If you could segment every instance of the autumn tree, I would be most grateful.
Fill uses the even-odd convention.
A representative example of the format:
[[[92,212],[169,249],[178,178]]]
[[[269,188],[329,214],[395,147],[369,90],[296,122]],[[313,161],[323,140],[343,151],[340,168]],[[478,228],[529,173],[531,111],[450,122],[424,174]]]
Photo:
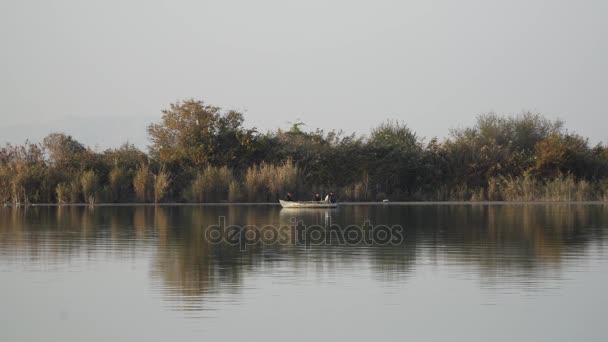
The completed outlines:
[[[593,151],[589,148],[587,139],[575,134],[565,134],[561,135],[553,135],[537,143],[536,147],[535,158],[536,162],[533,170],[539,175],[546,177],[554,177],[559,174],[571,174],[580,178],[597,178],[599,169],[603,168],[604,161],[593,153]]]
[[[43,139],[43,144],[48,152],[50,161],[54,165],[63,168],[78,168],[82,162],[83,156],[88,150],[80,143],[68,135],[61,133],[52,133]]]
[[[163,163],[177,163],[182,166],[192,166],[201,170],[207,165],[234,167],[247,160],[248,154],[252,152],[255,130],[243,128],[243,117],[241,113],[234,111],[224,111],[219,107],[207,105],[202,101],[188,100],[171,104],[169,109],[163,111],[162,119],[160,123],[149,125],[148,130],[151,142],[150,151],[153,156]]]

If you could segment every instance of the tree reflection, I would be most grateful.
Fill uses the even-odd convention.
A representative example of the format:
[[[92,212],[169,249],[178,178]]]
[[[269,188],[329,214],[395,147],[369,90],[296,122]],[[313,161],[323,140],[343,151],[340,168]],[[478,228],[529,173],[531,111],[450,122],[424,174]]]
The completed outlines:
[[[508,204],[502,205],[469,204],[465,205],[346,205],[336,210],[282,210],[275,206],[199,206],[65,207],[0,208],[0,261],[24,264],[30,266],[51,265],[68,268],[73,266],[72,260],[86,260],[101,255],[119,258],[145,258],[150,260],[150,282],[172,306],[184,309],[202,309],[209,293],[237,293],[250,276],[265,275],[282,270],[304,277],[330,277],[345,271],[369,268],[373,277],[382,282],[405,282],[412,271],[427,264],[458,265],[457,269],[477,274],[484,286],[539,282],[548,277],[559,276],[565,259],[580,256],[593,246],[601,246],[608,223],[608,206],[597,204]],[[352,224],[362,225],[368,219],[372,224],[399,225],[404,227],[404,242],[398,245],[365,245],[345,246],[337,244],[307,248],[295,239],[294,219],[308,225],[319,225],[325,229],[332,223],[345,227]],[[218,223],[220,217],[225,217],[227,225],[256,226],[263,232],[266,226],[280,227],[288,238],[287,243],[262,243],[249,246],[243,251],[237,246],[210,243],[205,237],[205,228]]]

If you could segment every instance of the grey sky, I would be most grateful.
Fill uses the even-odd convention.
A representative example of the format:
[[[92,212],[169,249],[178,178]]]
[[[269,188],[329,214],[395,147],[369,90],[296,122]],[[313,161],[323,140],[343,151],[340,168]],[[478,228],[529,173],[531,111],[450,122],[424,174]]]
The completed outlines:
[[[592,142],[608,140],[606,100],[608,73],[608,1],[538,1],[534,0],[392,1],[265,0],[259,1],[166,1],[0,0],[0,141],[21,142],[29,137],[37,140],[51,130],[64,130],[90,145],[112,146],[126,140],[145,146],[145,125],[160,118],[160,110],[176,100],[193,97],[221,107],[246,110],[246,124],[265,130],[285,126],[299,118],[311,127],[335,128],[362,133],[386,118],[401,119],[422,136],[446,136],[450,128],[469,125],[479,113],[516,113],[527,109],[566,120],[568,128],[591,138]]]

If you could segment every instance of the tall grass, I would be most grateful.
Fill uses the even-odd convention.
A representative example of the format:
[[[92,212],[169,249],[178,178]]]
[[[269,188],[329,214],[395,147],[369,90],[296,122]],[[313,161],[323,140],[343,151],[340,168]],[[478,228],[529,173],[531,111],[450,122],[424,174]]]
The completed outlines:
[[[86,202],[92,206],[95,202],[95,197],[99,181],[97,174],[93,170],[89,170],[84,172],[81,176],[80,180],[82,189],[82,193]]]
[[[247,198],[249,202],[262,201],[276,201],[284,194],[288,192],[296,192],[298,183],[298,167],[294,164],[292,160],[288,160],[282,164],[274,165],[264,163],[248,168],[245,177],[244,185],[247,192]]]
[[[170,175],[162,169],[157,173],[159,174],[154,175],[154,203],[156,204],[160,202],[167,196],[169,188],[171,181]]]
[[[41,181],[44,176],[40,171],[35,168],[30,167],[26,161],[17,161],[9,170],[9,182],[10,194],[13,204],[21,204],[28,205],[37,202],[40,198],[40,190],[42,183]]]
[[[608,202],[608,179],[606,179],[599,182],[598,182],[597,186],[597,190],[600,194],[600,200],[603,201]]]
[[[150,190],[152,186],[152,178],[147,164],[141,163],[137,169],[134,176],[133,180],[133,184],[135,196],[137,202],[145,202],[149,201],[151,197],[150,195],[151,191]]]
[[[369,187],[369,181],[366,175],[362,180],[355,183],[351,185],[340,188],[339,194],[342,200],[355,201],[368,201],[373,199]]]
[[[228,201],[232,203],[238,202],[242,200],[242,198],[241,185],[235,180],[231,180],[229,184],[228,193]]]
[[[191,200],[201,203],[204,202],[221,202],[229,199],[230,185],[235,182],[233,172],[225,166],[221,167],[216,167],[208,166],[202,171],[198,172],[195,179],[192,183],[190,191]],[[231,191],[237,191],[234,187]]]
[[[61,205],[61,204],[65,204],[70,202],[70,185],[65,183],[61,183],[57,185],[56,189],[57,203]]]
[[[108,177],[111,201],[115,202],[119,202],[125,199],[129,191],[129,185],[130,181],[128,172],[124,169],[116,165],[110,172]]]
[[[82,187],[80,182],[80,178],[81,177],[77,176],[70,182],[69,189],[70,203],[79,203],[80,201],[81,189]]]
[[[593,184],[585,180],[577,180],[571,175],[559,175],[552,179],[544,181],[537,179],[527,173],[522,176],[516,177],[503,177],[491,179],[488,186],[486,199],[491,200],[516,201],[581,201],[604,200],[606,195],[606,189],[602,187],[601,183]]]

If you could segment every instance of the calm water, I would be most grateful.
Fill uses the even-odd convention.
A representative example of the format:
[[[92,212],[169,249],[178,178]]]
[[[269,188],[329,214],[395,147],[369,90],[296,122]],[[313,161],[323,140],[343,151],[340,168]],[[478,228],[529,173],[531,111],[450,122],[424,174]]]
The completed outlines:
[[[40,207],[0,210],[0,341],[165,341],[238,340],[295,341],[319,340],[340,341],[400,340],[431,341],[443,340],[462,341],[608,341],[608,204],[519,205],[345,205],[336,210],[291,211],[272,206],[94,207]],[[365,244],[346,246],[335,243],[307,247],[296,240],[290,218],[325,227],[331,222],[344,227],[369,220],[372,224],[402,225],[404,242],[395,245]],[[222,215],[230,225],[280,226],[287,243],[249,245],[243,252],[238,246],[209,243],[204,228],[217,223]]]

